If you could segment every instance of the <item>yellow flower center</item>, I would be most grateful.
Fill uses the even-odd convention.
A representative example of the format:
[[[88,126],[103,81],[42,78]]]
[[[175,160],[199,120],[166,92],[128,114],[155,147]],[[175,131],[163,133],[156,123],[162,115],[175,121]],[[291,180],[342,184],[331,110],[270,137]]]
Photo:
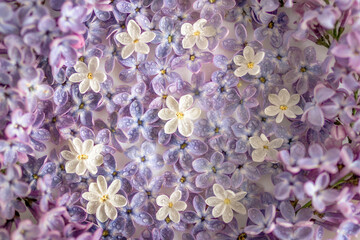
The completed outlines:
[[[193,61],[195,60],[195,55],[190,55],[190,60]]]
[[[167,39],[169,44],[170,43],[171,43],[173,38],[170,34]]]
[[[109,195],[108,194],[106,194],[104,195],[100,198],[101,203],[102,202],[104,202],[109,199]]]
[[[267,82],[265,81],[267,80],[263,77],[260,77],[259,80],[263,83]]]
[[[139,41],[139,39],[136,39],[132,42],[134,43],[138,43]]]
[[[78,160],[84,160],[88,159],[88,156],[84,154],[79,155],[77,156]]]
[[[237,85],[237,86],[239,89],[242,85],[242,81],[241,83],[240,79]]]
[[[177,112],[176,115],[178,119],[183,119],[184,118],[184,114],[180,112]]]
[[[280,107],[278,107],[282,110],[287,110],[289,108],[285,105],[280,105]]]
[[[231,202],[229,198],[225,198],[224,201],[225,204],[230,204],[230,202]]]
[[[81,56],[81,58],[80,56],[78,60],[82,62],[84,62],[84,56]]]
[[[164,100],[167,99],[168,95],[167,94],[163,94],[162,97]]]
[[[87,78],[89,79],[93,79],[93,74],[92,73],[88,73]]]
[[[215,0],[209,0],[210,3],[213,4],[217,1]]]
[[[163,69],[159,72],[163,75],[166,74],[166,70],[164,69]]]
[[[171,202],[169,202],[168,207],[171,208],[173,207],[173,203]]]
[[[198,36],[200,36],[200,31],[195,31],[193,35]]]
[[[253,69],[254,65],[254,63],[253,62],[249,62],[247,65],[247,66],[249,69]]]
[[[180,182],[183,183],[187,180],[186,179],[183,175],[180,179]]]
[[[266,145],[264,145],[263,147],[264,149],[268,149],[270,148]]]

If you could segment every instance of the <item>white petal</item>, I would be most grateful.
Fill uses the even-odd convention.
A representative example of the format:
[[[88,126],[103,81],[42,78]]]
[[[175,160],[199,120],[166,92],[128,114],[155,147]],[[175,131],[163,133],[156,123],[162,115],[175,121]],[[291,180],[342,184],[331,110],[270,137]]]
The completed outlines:
[[[295,114],[298,115],[299,115],[303,114],[303,110],[298,106],[294,105],[296,106],[292,106],[287,109],[291,111]]]
[[[179,110],[180,112],[184,112],[190,108],[192,106],[193,102],[193,97],[189,94],[182,96],[179,101]]]
[[[88,170],[89,170],[90,173],[95,175],[97,172],[98,171],[96,166],[90,163],[87,163],[86,165]]]
[[[260,73],[260,67],[258,65],[254,65],[253,68],[249,69],[248,68],[248,73],[251,75],[256,75]]]
[[[78,138],[74,138],[72,142],[74,148],[77,153],[81,154],[82,152],[82,141]]]
[[[169,208],[169,217],[173,222],[178,223],[180,222],[180,215],[178,211],[177,211],[173,208]]]
[[[163,120],[167,120],[171,119],[176,118],[176,113],[173,111],[167,108],[163,109],[161,109],[158,113],[158,117]]]
[[[161,207],[156,214],[156,219],[160,221],[165,219],[168,216],[169,212],[169,208],[166,206],[162,207]]]
[[[177,190],[173,192],[170,196],[170,202],[174,203],[180,200],[181,198],[181,191]]]
[[[96,214],[96,218],[101,222],[105,222],[108,218],[105,212],[105,204],[101,204],[97,209]]]
[[[84,175],[87,169],[87,168],[84,161],[78,161],[78,163],[76,167],[75,171],[77,175]]]
[[[234,60],[234,63],[239,66],[242,65],[246,65],[248,62],[244,57],[240,55],[236,55],[233,60]]]
[[[264,143],[260,137],[258,136],[252,136],[254,137],[250,137],[249,140],[250,145],[255,149],[263,148],[264,144]]]
[[[150,31],[145,31],[147,32],[143,32],[139,38],[139,41],[145,43],[151,42],[156,36],[156,34]]]
[[[139,39],[141,31],[140,27],[139,26],[134,20],[130,20],[128,23],[127,28],[127,30],[130,36],[133,40]]]
[[[275,121],[277,122],[275,123],[281,123],[283,121],[284,117],[284,111],[280,111],[278,115],[277,116]]]
[[[98,186],[100,191],[102,194],[106,194],[107,192],[107,182],[104,176],[101,175],[97,177],[97,186]]]
[[[89,61],[88,66],[89,72],[94,73],[95,73],[99,66],[99,58],[97,57],[91,57]]]
[[[177,210],[178,211],[183,211],[187,208],[187,204],[186,203],[182,201],[178,201],[179,202],[175,202],[173,205],[173,208]]]
[[[86,211],[88,214],[95,214],[97,210],[101,203],[97,201],[93,201],[91,202],[90,202],[87,204]]]
[[[294,94],[293,96],[292,94],[289,100],[286,104],[289,108],[290,107],[296,105],[300,100],[300,95],[298,94]]]
[[[99,200],[101,196],[100,197],[97,193],[93,192],[86,192],[82,194],[82,196],[85,200],[90,201],[99,201]]]
[[[225,205],[225,207],[224,211],[222,215],[222,218],[225,223],[229,223],[233,218],[233,212],[230,206],[229,205]]]
[[[189,35],[193,34],[193,26],[189,23],[184,23],[181,27],[181,34],[184,35]]]
[[[290,95],[288,91],[286,91],[288,90],[284,88],[280,90],[278,94],[278,96],[280,100],[280,102],[284,103],[282,104],[286,104],[288,103],[290,99]]]
[[[135,52],[141,53],[144,54],[148,54],[150,52],[150,48],[149,47],[146,43],[138,42],[139,43],[135,43]]]
[[[136,44],[132,43],[128,45],[127,45],[122,48],[121,55],[123,59],[127,59],[130,55],[131,56],[135,49],[135,45]]]
[[[193,47],[195,45],[196,41],[196,36],[192,35],[184,37],[184,39],[182,41],[182,45],[184,49],[189,49]]]
[[[106,81],[107,77],[105,73],[99,72],[97,72],[93,74],[93,80],[95,80],[100,83],[102,83]]]
[[[254,56],[255,54],[253,48],[249,46],[246,46],[243,51],[243,55],[245,59],[249,62],[254,62]]]
[[[100,84],[97,80],[96,82],[94,79],[90,81],[90,86],[93,91],[97,93],[100,92]]]
[[[60,154],[64,159],[69,161],[76,160],[77,158],[77,154],[75,154],[67,150],[63,150],[65,151],[60,152]]]
[[[178,112],[179,110],[179,105],[175,98],[171,96],[168,96],[166,99],[166,104],[169,109],[175,112]]]
[[[119,179],[115,179],[110,185],[109,188],[108,188],[106,193],[110,195],[114,195],[120,190],[121,186],[121,181]]]
[[[120,42],[120,43],[124,45],[128,45],[133,43],[133,40],[130,35],[126,32],[122,32],[116,35],[116,40]]]
[[[127,203],[127,199],[123,196],[119,194],[115,194],[117,195],[113,195],[110,199],[111,203],[116,207],[124,207]]]
[[[83,93],[87,92],[90,86],[90,81],[87,77],[85,80],[80,83],[79,89],[80,93],[85,94]]]
[[[93,148],[94,143],[93,140],[89,139],[88,139],[84,141],[82,145],[82,150],[83,152],[81,153],[86,154],[92,153],[91,152]]]
[[[237,193],[236,193],[234,198],[231,200],[238,201],[244,198],[247,194],[247,192],[239,192]]]
[[[211,206],[215,206],[223,202],[224,201],[216,197],[210,197],[205,200],[205,201],[207,205]]]
[[[279,106],[284,104],[285,103],[281,102],[280,97],[279,99],[278,95],[274,94],[269,94],[268,97],[269,102],[276,106]]]
[[[265,108],[264,113],[269,116],[273,116],[277,115],[280,111],[280,108],[277,106],[272,106],[274,105],[270,106],[269,106]]]
[[[165,133],[167,134],[171,134],[175,132],[177,130],[178,126],[178,120],[179,119],[175,118],[170,120],[165,124],[164,129]]]
[[[179,133],[184,136],[187,137],[191,136],[193,132],[194,128],[194,125],[192,121],[188,119],[185,118],[178,121],[178,125]]]
[[[226,197],[225,189],[219,184],[214,184],[213,187],[213,191],[216,197],[221,200],[224,200]]]
[[[262,141],[266,144],[270,143],[269,142],[269,141],[265,134],[261,134],[260,137]]]
[[[201,36],[199,36],[196,40],[196,45],[199,49],[203,50],[207,48],[208,46],[208,41],[205,37]]]
[[[265,57],[265,53],[263,52],[258,52],[254,57],[253,61],[255,64],[259,64],[264,58]]]
[[[211,37],[216,35],[216,30],[215,28],[211,26],[206,26],[208,27],[204,27],[202,30],[202,35],[206,37]]]
[[[97,155],[93,157],[92,156],[91,163],[95,166],[100,166],[103,162],[103,156],[101,155]],[[94,150],[93,153],[94,155]]]
[[[269,147],[272,148],[280,148],[282,145],[284,140],[282,138],[278,138],[273,140],[269,143]]]
[[[66,162],[65,165],[65,169],[67,173],[75,173],[76,168],[79,162],[78,160],[71,160],[73,161]]]
[[[189,118],[187,119],[195,120],[199,118],[201,114],[201,109],[196,107],[193,108],[188,110],[184,112],[184,118]]]
[[[283,112],[287,118],[296,118],[296,115],[289,109],[288,109],[284,111]]]
[[[194,23],[193,27],[194,29],[194,31],[201,30],[203,27],[207,22],[207,20],[202,18],[198,20]]]
[[[215,217],[216,218],[221,216],[225,210],[225,205],[223,202],[217,205],[213,208],[212,213],[213,217]]]
[[[270,148],[267,153],[267,156],[266,157],[271,160],[275,160],[277,159],[277,155],[278,151],[274,149]]]
[[[252,156],[253,161],[258,162],[263,162],[265,159],[267,152],[266,150],[262,149],[257,149],[253,151],[251,156]]]
[[[108,201],[105,201],[105,212],[108,217],[113,220],[117,217],[117,211],[113,205]]]
[[[77,62],[74,67],[75,71],[79,73],[86,73],[86,75],[89,71],[87,66],[84,62],[80,61],[77,61]]]
[[[97,183],[93,182],[91,184],[90,182],[89,188],[89,192],[94,192],[98,194],[99,195],[103,195],[97,185]]]
[[[234,73],[234,75],[238,77],[242,77],[247,74],[249,69],[246,67],[248,66],[242,65],[236,69]]]
[[[170,200],[169,200],[168,196],[165,195],[161,195],[157,197],[156,200],[157,205],[162,207],[164,206],[168,206]]]
[[[72,82],[76,83],[81,82],[87,79],[87,73],[76,73],[72,74],[69,78],[69,81]]]

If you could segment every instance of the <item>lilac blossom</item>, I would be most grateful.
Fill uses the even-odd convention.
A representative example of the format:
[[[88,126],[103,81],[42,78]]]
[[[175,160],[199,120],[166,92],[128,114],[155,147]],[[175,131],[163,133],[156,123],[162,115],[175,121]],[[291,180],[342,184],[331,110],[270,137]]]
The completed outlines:
[[[276,209],[274,205],[269,205],[265,210],[265,214],[262,213],[259,209],[253,208],[249,209],[248,211],[248,215],[249,219],[256,225],[250,225],[246,226],[244,230],[246,233],[256,235],[262,232],[266,233],[267,234],[272,232],[275,228],[275,223],[273,222],[275,217]]]
[[[70,31],[69,30],[80,33],[84,33],[85,31],[85,26],[82,22],[85,16],[87,9],[81,6],[74,6],[72,2],[66,2],[62,5],[61,10],[61,16],[58,20],[59,28],[60,26],[61,31],[66,32]]]
[[[279,8],[279,2],[274,0],[252,0],[251,2],[252,12],[252,16],[255,21],[259,23],[268,24],[270,21],[273,15],[274,14],[270,14]]]
[[[197,50],[193,50],[191,49],[187,51],[186,52],[183,56],[177,57],[172,60],[171,67],[175,69],[178,68],[182,67],[186,65],[188,69],[189,70],[193,73],[196,73],[200,71],[203,62],[204,63],[208,63],[212,61],[213,59],[213,54],[210,52],[204,52]]]
[[[30,154],[33,153],[33,148],[28,144],[18,141],[14,140],[10,140],[6,141],[1,139],[0,142],[0,150],[3,154],[3,158],[1,162],[5,165],[10,165],[15,164],[17,160],[18,161],[22,163],[26,162],[28,159],[26,154]]]
[[[289,227],[296,227],[311,226],[312,224],[310,220],[312,216],[312,212],[310,209],[306,208],[302,208],[295,212],[295,210],[293,206],[290,202],[286,201],[285,203],[285,201],[280,204],[279,210],[280,208],[281,218],[280,217],[276,218],[276,222],[277,224],[276,228],[280,227],[279,226],[288,228]]]
[[[296,197],[296,198],[301,200],[304,199],[305,195],[304,191],[303,186],[306,180],[305,176],[299,175],[295,175],[295,176],[287,172],[283,172],[276,176],[278,182],[275,186],[274,192],[276,193],[275,197],[279,200],[283,200],[287,199],[293,195],[293,193]]]
[[[127,83],[137,80],[139,82],[148,82],[148,78],[144,73],[142,70],[144,69],[139,66],[145,63],[146,57],[146,55],[137,53],[137,58],[131,56],[127,59],[123,59],[119,60],[120,64],[127,68],[123,70],[122,70],[119,75],[119,79],[124,82]]]
[[[31,131],[31,125],[33,124],[34,120],[34,115],[30,113],[25,113],[20,109],[16,109],[18,110],[13,111],[11,115],[11,123],[6,127],[5,132],[8,138],[14,138],[16,137],[20,140],[25,142],[29,142],[29,135]]]
[[[210,138],[218,135],[231,136],[233,135],[231,127],[237,122],[234,118],[230,117],[223,119],[221,115],[222,114],[217,111],[208,111],[207,114],[207,119],[202,119],[198,120],[195,124],[194,133],[196,136],[206,138]]]
[[[307,239],[311,239],[311,238],[313,234],[313,230],[311,227],[307,226],[305,226],[297,228],[289,228],[281,226],[277,226],[274,231],[274,233],[279,239],[283,240],[287,239],[296,240]]]
[[[248,156],[247,154],[241,154],[240,157],[232,159],[231,162],[235,164],[235,171],[232,173],[231,178],[231,186],[236,189],[240,187],[244,180],[256,181],[260,179],[261,175],[259,170],[256,167],[253,162]]]
[[[255,136],[257,136],[260,130],[261,124],[262,123],[255,119],[250,119],[248,123],[246,124],[236,123],[231,126],[231,128],[234,134],[237,138],[235,152],[240,153],[245,153],[250,151],[250,147],[249,138]]]
[[[149,1],[139,0],[132,0],[130,1],[121,1],[116,4],[116,8],[117,8],[119,12],[123,13],[127,13],[128,15],[126,19],[127,19],[128,22],[131,19],[133,19],[138,16],[142,16],[142,15],[146,17],[150,14],[148,6],[149,6]]]
[[[217,0],[213,1],[201,0],[196,0],[193,4],[193,6],[194,10],[201,11],[200,13],[200,17],[205,19],[210,20],[212,16],[216,13],[221,13],[223,14],[225,10],[229,10],[235,6],[235,1],[233,0]]]
[[[294,174],[298,173],[301,169],[299,165],[299,160],[305,157],[306,149],[304,145],[300,142],[296,142],[295,144],[291,146],[290,151],[288,150],[283,150],[279,152],[279,158],[283,163],[288,171],[289,171]]]

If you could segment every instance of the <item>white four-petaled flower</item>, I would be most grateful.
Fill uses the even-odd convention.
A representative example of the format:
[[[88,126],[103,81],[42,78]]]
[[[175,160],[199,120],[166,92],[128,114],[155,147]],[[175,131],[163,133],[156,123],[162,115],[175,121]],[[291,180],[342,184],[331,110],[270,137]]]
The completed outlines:
[[[178,103],[174,97],[170,96],[166,97],[166,104],[168,108],[161,109],[158,114],[159,118],[163,120],[170,120],[164,125],[164,130],[166,134],[171,134],[175,132],[178,127],[180,134],[188,138],[193,133],[194,127],[192,120],[195,120],[200,117],[201,113],[200,109],[196,107],[190,109],[193,103],[193,97],[189,94],[181,97]]]
[[[150,42],[156,37],[156,34],[150,31],[146,31],[142,33],[141,34],[141,29],[137,23],[133,20],[130,20],[127,25],[127,32],[122,32],[116,35],[116,39],[122,44],[125,45],[122,49],[121,53],[121,57],[124,59],[128,58],[134,51],[143,54],[148,54],[150,51],[150,47],[146,44]]]
[[[275,116],[277,115],[276,119],[276,123],[281,123],[284,117],[284,115],[288,118],[296,118],[296,115],[300,115],[304,112],[303,111],[300,107],[296,105],[300,100],[300,98],[299,94],[295,94],[291,95],[290,94],[287,90],[287,89],[284,88],[279,91],[278,95],[274,94],[269,94],[268,98],[270,103],[274,105],[272,105],[267,107],[264,111],[266,115],[271,116]]]
[[[177,190],[171,194],[169,199],[166,195],[161,195],[156,198],[156,201],[157,205],[161,207],[156,214],[156,219],[159,220],[164,220],[168,215],[170,219],[170,220],[176,223],[180,223],[180,216],[179,211],[183,211],[186,209],[187,205],[184,201],[180,201],[181,197],[181,191]]]
[[[207,19],[198,19],[200,20],[196,21],[193,25],[189,23],[184,23],[181,27],[181,34],[186,36],[183,38],[182,43],[183,48],[187,49],[192,48],[196,43],[196,46],[200,49],[206,49],[208,46],[208,41],[207,37],[210,37],[215,36],[216,32],[215,28],[211,26],[203,26],[207,23]]]
[[[90,183],[89,188],[89,192],[82,193],[82,197],[86,200],[89,201],[87,205],[86,210],[88,214],[96,214],[96,218],[101,222],[105,222],[109,218],[112,220],[116,219],[117,215],[117,211],[116,208],[125,206],[128,203],[125,197],[116,193],[120,190],[121,184],[119,179],[114,180],[107,188],[107,183],[105,177],[101,175],[97,177],[97,182]]]
[[[79,61],[75,64],[74,68],[77,73],[72,74],[69,79],[70,83],[71,82],[77,83],[80,82],[79,91],[83,94],[88,91],[89,87],[95,92],[99,92],[100,90],[100,83],[103,83],[107,78],[106,74],[102,72],[98,71],[99,65],[99,58],[97,57],[93,57],[89,59],[88,67],[84,62],[80,61]]]
[[[242,199],[246,196],[247,192],[241,192],[235,193],[230,190],[225,190],[222,186],[218,184],[213,184],[213,191],[215,196],[207,198],[205,201],[207,205],[214,207],[212,211],[212,215],[216,218],[222,216],[224,222],[229,223],[233,218],[233,210],[241,214],[246,214],[246,209],[243,204],[238,201]]]
[[[258,52],[255,56],[255,53],[252,47],[248,46],[246,46],[243,51],[243,56],[237,54],[234,58],[234,63],[239,66],[235,71],[234,73],[237,77],[241,77],[247,74],[247,73],[251,75],[256,75],[261,72],[260,71],[260,66],[258,65],[263,59],[266,53],[262,52]]]
[[[253,161],[257,162],[261,162],[265,160],[265,158],[272,160],[276,160],[277,155],[278,151],[274,149],[280,148],[283,143],[283,139],[279,138],[275,139],[270,142],[269,141],[267,137],[263,134],[259,136],[261,137],[257,136],[250,137],[249,141],[251,145],[254,149],[252,153],[252,157]]]
[[[97,166],[100,166],[103,162],[103,157],[100,153],[103,147],[100,143],[94,146],[94,140],[88,139],[83,142],[78,138],[74,138],[69,146],[71,151],[65,150],[60,153],[63,158],[68,161],[65,165],[65,169],[67,173],[75,173],[79,175],[84,175],[87,169],[92,174],[96,174],[98,170],[97,171]]]

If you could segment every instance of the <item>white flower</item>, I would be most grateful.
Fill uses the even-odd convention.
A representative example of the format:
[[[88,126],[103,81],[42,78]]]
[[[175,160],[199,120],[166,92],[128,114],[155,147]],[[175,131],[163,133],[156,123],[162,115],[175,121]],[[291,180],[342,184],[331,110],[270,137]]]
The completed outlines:
[[[181,27],[181,34],[185,36],[183,40],[182,41],[182,47],[186,49],[191,48],[196,44],[199,49],[206,49],[208,46],[208,41],[206,37],[210,37],[215,36],[216,32],[215,28],[211,26],[207,26],[205,27],[203,26],[207,23],[207,19],[200,19],[193,24],[195,25],[193,25],[189,23],[184,23]]]
[[[303,111],[300,107],[296,105],[299,101],[301,97],[297,94],[290,95],[286,88],[284,88],[279,91],[278,95],[274,94],[269,94],[268,98],[270,102],[271,103],[276,106],[269,106],[264,110],[265,114],[269,116],[273,116],[277,115],[276,120],[277,124],[278,123],[282,122],[284,115],[288,118],[296,118],[296,115],[300,115],[304,112]]]
[[[116,39],[122,44],[125,45],[122,50],[121,53],[121,57],[124,59],[128,58],[134,51],[140,53],[144,54],[148,54],[150,51],[150,47],[146,44],[150,42],[156,37],[156,34],[150,31],[146,31],[142,33],[141,34],[141,30],[139,26],[134,20],[130,20],[127,25],[127,32],[122,32],[116,35]]]
[[[225,190],[222,186],[218,184],[213,184],[213,191],[215,195],[214,197],[210,197],[205,200],[206,204],[213,207],[212,213],[213,217],[217,218],[222,216],[224,222],[229,223],[233,218],[233,210],[241,214],[246,214],[246,209],[243,204],[238,201],[242,199],[246,196],[247,192],[239,192],[235,194],[232,190]]]
[[[170,220],[176,223],[180,223],[180,216],[179,211],[183,211],[186,209],[187,205],[184,201],[180,201],[181,197],[181,191],[177,190],[170,195],[170,199],[165,195],[161,195],[156,198],[156,201],[157,205],[161,207],[156,214],[156,219],[159,220],[164,220],[168,215],[170,219]]]
[[[83,62],[82,61],[78,61],[74,67],[74,68],[77,73],[72,74],[69,79],[70,82],[72,82],[76,83],[81,82],[79,87],[80,93],[84,94],[84,93],[88,91],[89,87],[95,92],[99,92],[100,90],[100,83],[103,83],[107,78],[106,74],[102,72],[97,71],[99,66],[99,58],[97,57],[92,57],[89,61],[88,66]]]
[[[96,174],[98,170],[97,171],[97,166],[100,166],[103,162],[103,157],[100,153],[102,150],[103,146],[100,144],[94,146],[94,140],[88,139],[83,142],[78,138],[75,138],[69,145],[71,151],[65,150],[60,153],[63,158],[68,161],[65,165],[65,169],[67,173],[75,173],[79,175],[84,175],[87,169],[92,174]]]
[[[105,222],[109,218],[113,220],[117,218],[117,212],[116,208],[125,206],[128,203],[125,197],[119,194],[115,194],[120,190],[121,184],[119,179],[114,180],[108,188],[107,183],[105,177],[101,175],[97,177],[97,183],[94,182],[89,184],[89,192],[82,193],[82,196],[85,200],[89,201],[87,205],[86,210],[88,214],[96,214],[96,218],[101,222]]]
[[[275,139],[270,142],[269,141],[267,137],[263,134],[259,136],[261,137],[257,136],[250,137],[249,141],[251,145],[254,149],[252,153],[252,157],[253,161],[257,162],[261,162],[265,160],[265,158],[267,158],[271,160],[276,160],[277,155],[278,151],[274,149],[281,147],[283,143],[283,139],[279,138]]]
[[[190,95],[186,95],[181,97],[178,103],[174,97],[170,96],[166,97],[166,104],[168,108],[161,109],[158,114],[159,118],[163,120],[170,120],[165,124],[164,129],[166,134],[171,134],[175,132],[179,127],[179,131],[183,136],[188,137],[192,135],[194,128],[194,123],[190,120],[195,120],[200,117],[201,113],[200,109],[196,107],[189,109],[193,103],[193,97]]]
[[[254,50],[250,46],[246,46],[243,51],[244,56],[238,55],[234,57],[234,63],[240,67],[236,69],[234,73],[237,77],[241,77],[247,74],[247,73],[251,75],[256,75],[260,72],[260,68],[258,64],[262,61],[266,53],[262,52],[258,52],[255,56]]]

